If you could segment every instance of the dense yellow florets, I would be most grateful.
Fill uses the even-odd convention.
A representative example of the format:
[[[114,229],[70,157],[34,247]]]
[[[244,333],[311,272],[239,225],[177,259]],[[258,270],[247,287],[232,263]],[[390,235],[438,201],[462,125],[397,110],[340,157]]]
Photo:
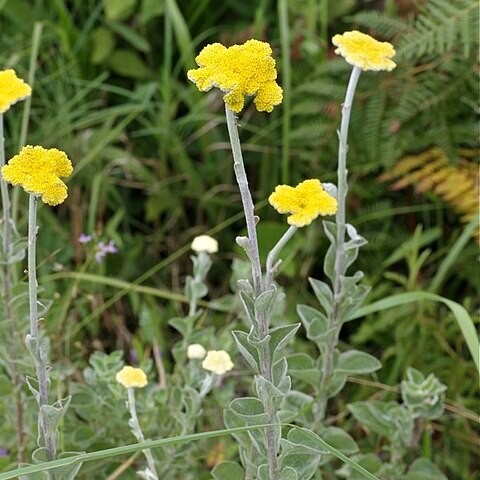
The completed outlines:
[[[337,200],[324,190],[319,180],[315,179],[310,179],[303,182],[294,187],[286,185],[280,185],[276,187],[274,192],[270,195],[269,200],[270,204],[280,213],[288,213],[290,214],[287,220],[289,224],[298,227],[302,227],[308,225],[321,214],[322,216],[335,214],[337,209]]]
[[[0,71],[0,114],[5,113],[13,104],[30,96],[31,94],[31,87],[21,79],[18,78],[14,70],[8,69],[9,70]]]
[[[67,177],[72,173],[73,169],[72,164],[64,152],[54,148],[50,149],[46,149],[40,146],[26,146],[3,167],[1,171],[4,180],[14,185],[19,185],[23,187],[26,192],[41,196],[42,201],[47,204],[54,206],[63,202],[67,197],[67,187],[60,177]]]
[[[255,95],[254,102],[258,111],[272,112],[274,106],[281,103],[283,96],[283,92],[280,86],[276,83],[277,73],[275,67],[275,60],[271,57],[272,51],[268,43],[252,39],[241,45],[234,45],[228,48],[218,43],[207,45],[195,59],[200,68],[187,71],[187,75],[190,80],[195,83],[200,91],[208,91],[213,87],[217,87],[226,93],[224,100],[229,109],[236,113],[240,112],[244,106],[244,96],[249,95]]]
[[[142,388],[149,384],[145,373],[142,369],[129,366],[124,366],[116,375],[116,380],[120,383],[126,388]]]
[[[335,51],[335,53],[343,56],[348,63],[363,70],[372,70],[376,71],[385,70],[390,71],[397,66],[391,59],[396,53],[392,45],[387,42],[380,42],[368,35],[357,31],[350,31],[340,35],[335,35],[332,40],[333,44],[338,47]]]

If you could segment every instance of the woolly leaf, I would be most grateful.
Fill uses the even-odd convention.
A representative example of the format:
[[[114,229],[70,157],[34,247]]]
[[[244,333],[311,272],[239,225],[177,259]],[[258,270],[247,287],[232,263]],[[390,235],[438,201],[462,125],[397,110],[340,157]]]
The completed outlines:
[[[340,354],[335,370],[337,372],[349,374],[365,374],[373,372],[381,368],[381,363],[376,358],[369,354],[356,350],[350,350]]]

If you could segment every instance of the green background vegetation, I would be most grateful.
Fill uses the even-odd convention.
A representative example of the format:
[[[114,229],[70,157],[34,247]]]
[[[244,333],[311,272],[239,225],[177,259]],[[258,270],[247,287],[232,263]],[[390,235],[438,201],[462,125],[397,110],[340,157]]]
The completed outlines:
[[[212,300],[230,293],[230,263],[242,253],[234,247],[234,239],[244,228],[239,195],[235,184],[220,93],[201,94],[186,78],[186,69],[194,67],[194,56],[205,44],[219,41],[229,46],[253,37],[268,41],[273,48],[286,101],[271,114],[259,114],[250,103],[240,117],[244,157],[261,220],[259,234],[263,255],[284,231],[286,222],[264,201],[278,183],[295,184],[306,178],[334,181],[340,111],[350,67],[332,53],[331,35],[356,28],[396,45],[398,68],[390,73],[363,73],[353,107],[349,156],[349,220],[370,243],[362,249],[359,265],[373,289],[367,301],[371,302],[398,292],[431,291],[462,304],[475,319],[478,308],[478,245],[473,238],[457,242],[466,227],[451,208],[431,193],[418,194],[411,188],[395,192],[377,179],[405,155],[420,153],[434,146],[443,149],[454,167],[466,150],[472,163],[478,161],[478,82],[477,78],[478,8],[475,0],[394,1],[314,0],[245,1],[105,0],[0,0],[0,69],[12,67],[26,80],[33,52],[34,91],[30,113],[19,103],[6,116],[7,159],[14,155],[21,144],[22,119],[29,118],[27,143],[65,149],[76,168],[69,182],[69,199],[60,208],[40,208],[39,277],[44,297],[55,300],[45,325],[52,339],[52,355],[64,378],[80,377],[92,351],[135,350],[140,359],[150,356],[152,327],[170,370],[169,350],[177,336],[166,322],[186,308],[168,292],[181,293],[185,275],[190,274],[189,243],[196,234],[211,233],[221,244],[210,279]],[[390,388],[400,383],[408,366],[436,375],[447,387],[448,409],[442,418],[433,422],[413,449],[432,459],[450,478],[466,479],[478,474],[479,426],[472,411],[478,408],[478,385],[475,370],[455,319],[444,306],[427,302],[404,305],[348,324],[342,335],[344,343],[366,350],[382,360],[383,366],[373,381],[359,386],[353,378],[331,412],[341,424],[348,424],[369,452],[376,450],[375,437],[366,435],[345,412],[346,401],[395,398]],[[284,255],[285,261],[279,281],[287,292],[287,316],[294,322],[296,303],[314,303],[306,277],[322,278],[322,259],[327,247],[320,221],[298,233]],[[83,232],[115,240],[120,252],[98,266],[76,239]],[[210,320],[230,346],[231,316],[215,312]],[[14,193],[14,205],[20,231],[25,231],[26,196]],[[296,341],[296,351],[312,348],[301,336]],[[204,429],[222,425],[214,421]]]

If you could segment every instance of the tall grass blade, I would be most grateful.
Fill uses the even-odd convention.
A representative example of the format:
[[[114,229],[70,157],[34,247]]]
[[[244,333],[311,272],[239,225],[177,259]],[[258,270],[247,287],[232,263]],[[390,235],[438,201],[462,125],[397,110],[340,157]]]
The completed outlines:
[[[476,367],[480,371],[480,363],[479,359],[480,353],[480,345],[478,336],[476,332],[474,324],[470,316],[463,306],[453,301],[432,293],[426,292],[411,292],[407,293],[403,293],[391,296],[368,305],[361,308],[350,318],[352,320],[374,313],[401,305],[419,301],[428,300],[445,304],[452,312],[461,330]]]
[[[439,267],[430,285],[429,290],[432,293],[437,293],[455,262],[466,245],[471,239],[473,234],[478,227],[479,223],[479,218],[478,216],[467,224],[462,233],[451,248]]]

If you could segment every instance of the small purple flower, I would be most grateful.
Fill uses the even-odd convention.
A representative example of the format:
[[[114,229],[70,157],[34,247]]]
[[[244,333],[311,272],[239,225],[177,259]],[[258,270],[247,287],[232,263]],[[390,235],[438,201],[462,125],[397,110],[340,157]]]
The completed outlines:
[[[103,249],[106,253],[110,253],[114,254],[118,252],[118,248],[115,245],[114,241],[112,240],[111,239],[107,245],[103,245],[103,243],[101,244],[104,246],[99,248]]]
[[[103,260],[105,256],[105,252],[101,251],[99,251],[95,253],[95,258],[97,263],[99,264],[103,263]]]
[[[118,248],[115,245],[114,241],[110,240],[108,244],[106,244],[103,242],[99,242],[97,246],[97,251],[95,254],[96,261],[100,264],[103,263],[103,260],[107,253],[114,254],[118,252]]]
[[[92,236],[90,235],[84,234],[86,233],[81,233],[79,237],[78,238],[78,242],[84,244],[89,242],[92,240]]]
[[[9,450],[5,448],[0,448],[0,457],[9,457]]]
[[[132,364],[132,365],[137,363],[138,361],[138,355],[135,349],[133,348],[131,348],[129,352],[129,363]]]

